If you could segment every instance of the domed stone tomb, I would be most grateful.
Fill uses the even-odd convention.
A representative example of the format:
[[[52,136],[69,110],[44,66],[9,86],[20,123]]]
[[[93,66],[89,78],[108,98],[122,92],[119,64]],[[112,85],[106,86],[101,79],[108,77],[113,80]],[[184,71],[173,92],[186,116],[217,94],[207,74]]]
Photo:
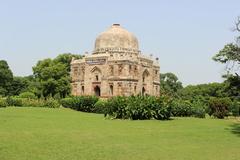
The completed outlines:
[[[154,58],[143,55],[139,49],[138,41],[136,37],[131,33],[125,29],[120,26],[120,24],[114,24],[109,28],[103,32],[98,35],[95,41],[95,46],[92,54],[85,54],[82,59],[72,59],[71,66],[71,75],[72,95],[95,95],[104,98],[108,98],[114,96],[122,96],[139,95],[137,94],[146,95],[150,95],[159,96],[160,92],[160,68],[158,58],[154,59]]]

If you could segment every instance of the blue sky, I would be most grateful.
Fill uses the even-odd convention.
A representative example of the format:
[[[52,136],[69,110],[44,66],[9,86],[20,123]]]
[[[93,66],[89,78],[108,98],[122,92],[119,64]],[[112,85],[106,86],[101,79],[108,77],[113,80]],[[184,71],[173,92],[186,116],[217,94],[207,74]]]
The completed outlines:
[[[172,72],[177,75],[184,85],[193,84],[215,82],[222,82],[221,75],[224,71],[224,66],[211,61],[211,57],[226,44],[234,41],[237,34],[231,31],[237,16],[240,16],[240,0],[203,0],[199,1],[185,0],[123,0],[119,1],[107,0],[88,0],[84,1],[78,0],[28,0],[0,0],[0,59],[7,60],[14,74],[20,76],[32,74],[32,68],[40,59],[56,57],[58,54],[69,52],[78,54],[82,54],[86,51],[91,52],[93,49],[96,36],[114,23],[119,23],[125,28],[136,35],[139,41],[141,51],[146,54],[152,54],[160,59],[161,72]]]

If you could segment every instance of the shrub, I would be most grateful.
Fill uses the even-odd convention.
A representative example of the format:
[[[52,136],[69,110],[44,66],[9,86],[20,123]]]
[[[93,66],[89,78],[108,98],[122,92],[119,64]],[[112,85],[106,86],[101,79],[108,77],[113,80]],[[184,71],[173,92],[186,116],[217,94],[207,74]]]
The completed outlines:
[[[81,104],[81,102],[83,98],[80,96],[76,96],[78,97],[71,97],[65,98],[60,100],[60,102],[63,107],[70,108],[75,110],[79,110],[77,109],[81,107],[79,107]]]
[[[116,96],[118,97],[114,97],[108,100],[106,104],[106,109],[105,116],[109,115],[110,116],[114,118],[124,119],[127,118],[126,108],[127,104],[127,99],[128,98],[124,97]]]
[[[34,99],[26,98],[12,97],[8,97],[6,100],[8,106],[16,106],[33,107],[42,107],[55,108],[59,108],[60,106],[60,105],[57,100],[56,100],[52,98],[46,100],[42,99]]]
[[[59,102],[56,100],[52,98],[50,98],[44,101],[44,107],[51,108],[59,108],[60,106]]]
[[[22,103],[22,99],[17,97],[7,97],[6,101],[8,106],[22,106],[23,104]]]
[[[46,100],[40,99],[36,99],[22,98],[22,105],[25,107],[44,107],[45,101]]]
[[[205,118],[206,112],[206,106],[204,101],[197,99],[196,99],[191,102],[187,100],[177,99],[175,99],[172,103],[172,115],[178,117],[190,117]]]
[[[217,98],[213,97],[215,98],[210,98],[209,103],[209,113],[210,117],[212,115],[217,118],[222,119],[226,116],[227,116],[228,112],[228,110],[231,104],[231,100],[228,98]]]
[[[34,93],[30,92],[24,92],[20,94],[19,97],[22,98],[36,99],[37,99],[37,97]]]
[[[79,111],[89,112],[93,112],[94,108],[94,104],[98,101],[98,98],[95,96],[83,96],[80,98],[80,102],[78,108]]]
[[[127,101],[125,109],[126,109],[126,114],[127,118],[135,120],[151,119],[152,118],[151,107],[154,105],[156,105],[156,98],[148,96],[145,97],[141,96],[130,96],[132,97],[127,97],[126,100]]]
[[[55,94],[53,98],[56,100],[60,101],[61,99],[60,93],[56,93],[58,94]]]
[[[205,118],[206,114],[206,107],[204,103],[199,101],[196,101],[192,103],[193,115],[194,117],[201,118]]]
[[[0,98],[0,108],[6,107],[7,105],[6,99],[2,98]]]
[[[94,112],[94,105],[98,100],[99,99],[95,96],[73,96],[75,97],[65,98],[60,101],[60,102],[63,106],[64,107],[69,108],[80,111],[89,112]]]
[[[172,109],[171,104],[172,100],[165,96],[162,96],[156,99],[156,103],[154,106],[153,104],[151,108],[153,112],[153,117],[158,120],[166,120],[170,118]]]
[[[178,99],[176,100],[174,100],[171,105],[172,105],[172,114],[173,116],[182,117],[192,116],[194,112],[193,110],[192,103],[188,102],[190,101]]]
[[[72,108],[73,104],[73,98],[64,98],[60,100],[61,105],[66,108]]]
[[[171,108],[168,101],[162,97],[158,98],[150,96],[131,96],[129,97],[114,97],[108,100],[106,104],[106,109],[105,116],[109,116],[114,118],[123,119],[141,120],[154,118],[160,120],[169,119],[171,111]]]
[[[236,99],[235,102],[234,100],[229,109],[229,111],[230,111],[232,115],[236,117],[236,116],[240,116],[240,101],[239,103]]]
[[[102,113],[102,114],[106,112],[105,110],[106,108],[107,101],[105,100],[98,100],[94,105],[93,112],[96,113]]]

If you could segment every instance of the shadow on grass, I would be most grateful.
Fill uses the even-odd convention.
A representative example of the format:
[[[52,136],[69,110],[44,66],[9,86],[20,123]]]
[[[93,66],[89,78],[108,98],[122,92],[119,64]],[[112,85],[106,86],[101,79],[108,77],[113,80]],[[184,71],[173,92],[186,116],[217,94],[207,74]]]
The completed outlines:
[[[231,125],[229,129],[233,134],[235,134],[240,137],[240,123],[235,123]]]

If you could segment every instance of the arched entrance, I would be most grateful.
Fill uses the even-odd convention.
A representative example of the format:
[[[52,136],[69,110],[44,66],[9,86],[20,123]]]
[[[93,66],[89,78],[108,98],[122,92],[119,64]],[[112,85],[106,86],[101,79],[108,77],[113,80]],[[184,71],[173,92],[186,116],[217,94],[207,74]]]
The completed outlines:
[[[110,85],[110,96],[113,96],[113,85]]]
[[[146,91],[144,87],[142,89],[142,95],[144,96]]]
[[[149,73],[147,69],[143,72],[142,77],[142,81],[143,83],[148,82],[150,73]]]
[[[101,96],[101,91],[99,86],[97,86],[94,88],[94,92],[96,96]]]

